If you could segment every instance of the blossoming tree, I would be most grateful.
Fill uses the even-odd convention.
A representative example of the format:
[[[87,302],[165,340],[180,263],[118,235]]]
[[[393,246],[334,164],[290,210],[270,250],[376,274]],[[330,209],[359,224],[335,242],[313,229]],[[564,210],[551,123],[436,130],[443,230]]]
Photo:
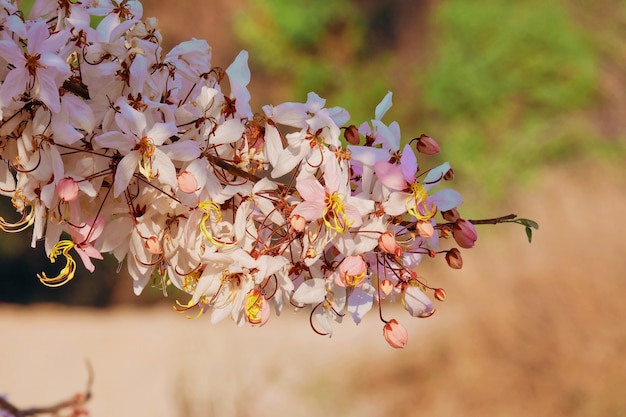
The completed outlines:
[[[373,120],[356,125],[342,107],[327,107],[324,99],[311,92],[305,102],[268,105],[255,114],[250,106],[248,56],[243,50],[226,70],[211,65],[211,48],[204,40],[185,41],[165,54],[155,19],[143,19],[141,2],[128,0],[37,0],[27,19],[13,0],[0,0],[0,194],[10,198],[20,220],[0,219],[0,228],[7,232],[32,231],[32,246],[43,244],[51,262],[62,262],[59,273],[37,275],[42,284],[53,287],[66,284],[76,276],[76,254],[89,272],[107,252],[127,267],[137,295],[151,282],[177,294],[176,310],[210,315],[212,323],[228,317],[238,325],[261,326],[286,307],[307,311],[311,328],[321,335],[332,335],[332,324],[347,317],[359,324],[365,314],[375,308],[383,324],[383,336],[392,348],[403,348],[409,334],[397,318],[386,319],[383,302],[400,302],[411,317],[427,317],[436,312],[432,299],[444,300],[445,291],[424,281],[415,270],[423,259],[443,256],[450,267],[458,269],[464,265],[459,248],[472,248],[477,238],[475,224],[513,222],[525,225],[529,240],[536,223],[512,215],[482,220],[465,220],[459,213],[462,195],[445,185],[455,174],[449,163],[423,170],[417,159],[439,153],[438,142],[423,134],[403,145],[399,124],[381,121],[393,102],[389,92],[375,109]],[[0,409],[13,416],[20,411],[1,398]]]
[[[0,227],[6,232],[32,231],[32,246],[42,243],[52,263],[62,262],[60,273],[37,275],[44,286],[62,286],[75,277],[77,256],[89,272],[107,252],[128,269],[137,295],[152,281],[162,287],[164,293],[177,291],[176,310],[210,315],[212,323],[228,317],[238,325],[261,326],[286,307],[307,311],[313,331],[331,336],[333,324],[348,316],[357,323],[374,307],[383,322],[383,336],[392,347],[401,348],[408,342],[407,332],[397,319],[385,319],[384,302],[400,301],[411,317],[428,317],[436,311],[431,299],[444,300],[445,290],[428,285],[415,271],[422,259],[443,256],[451,268],[462,268],[461,248],[472,248],[477,238],[475,224],[513,222],[525,225],[529,239],[536,223],[513,215],[481,220],[465,220],[458,212],[462,196],[445,184],[455,176],[449,162],[424,170],[417,161],[440,152],[436,141],[424,134],[403,144],[399,124],[381,121],[393,103],[389,92],[374,109],[374,118],[356,126],[345,109],[326,106],[325,100],[311,92],[304,103],[291,102],[265,106],[255,114],[249,105],[247,52],[243,50],[226,70],[211,65],[211,48],[206,41],[190,40],[164,53],[155,18],[142,19],[142,3],[130,0],[37,0],[26,19],[14,0],[0,0],[0,194],[10,198],[20,220],[0,219]]]

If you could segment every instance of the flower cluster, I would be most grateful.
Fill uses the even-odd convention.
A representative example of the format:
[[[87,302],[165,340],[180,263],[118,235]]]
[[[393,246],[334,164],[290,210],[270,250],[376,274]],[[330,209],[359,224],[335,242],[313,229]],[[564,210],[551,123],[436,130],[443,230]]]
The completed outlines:
[[[208,313],[213,323],[229,317],[237,324],[261,325],[284,308],[309,309],[311,327],[320,334],[332,334],[331,324],[348,315],[357,323],[376,305],[384,324],[383,335],[391,347],[403,347],[407,341],[406,329],[395,319],[383,320],[381,301],[399,301],[412,317],[429,317],[436,310],[431,299],[444,300],[444,289],[429,286],[415,271],[422,258],[443,255],[451,268],[463,267],[459,248],[471,248],[478,237],[473,223],[460,217],[457,207],[463,202],[459,193],[442,185],[455,175],[448,162],[425,170],[417,163],[416,152],[427,157],[439,152],[438,144],[425,134],[402,146],[399,124],[381,121],[393,102],[389,92],[375,109],[375,118],[356,127],[345,109],[325,106],[325,100],[310,92],[306,102],[268,105],[255,114],[249,105],[247,52],[241,52],[226,70],[211,66],[211,49],[204,40],[185,41],[166,53],[161,48],[161,37],[154,18],[143,19],[141,2],[129,0],[37,0],[27,20],[12,0],[0,1],[0,195],[9,196],[21,219],[12,223],[0,217],[0,228],[11,233],[32,228],[32,247],[42,240],[50,260],[63,262],[59,274],[37,276],[45,286],[60,286],[71,280],[77,271],[76,254],[89,272],[106,252],[125,264],[137,295],[151,282],[189,294],[176,304],[178,311]],[[441,240],[453,243],[441,249]]]

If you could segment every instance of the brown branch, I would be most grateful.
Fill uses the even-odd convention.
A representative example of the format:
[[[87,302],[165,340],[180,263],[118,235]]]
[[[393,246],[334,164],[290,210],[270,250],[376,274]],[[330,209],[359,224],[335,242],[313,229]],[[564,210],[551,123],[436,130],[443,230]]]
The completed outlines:
[[[471,220],[467,220],[470,222],[475,225],[487,224],[491,224],[493,225],[506,222],[513,220],[518,216],[514,214],[510,214],[508,215],[502,216],[494,218],[489,219]]]
[[[73,409],[77,412],[76,415],[87,414],[83,407],[86,402],[91,398],[91,390],[93,382],[93,370],[90,362],[88,360],[86,364],[88,372],[88,377],[87,386],[85,392],[76,394],[69,399],[47,407],[35,407],[22,410],[15,406],[4,398],[0,397],[0,410],[7,411],[12,417],[20,417],[35,416],[41,414],[54,414],[67,409]]]

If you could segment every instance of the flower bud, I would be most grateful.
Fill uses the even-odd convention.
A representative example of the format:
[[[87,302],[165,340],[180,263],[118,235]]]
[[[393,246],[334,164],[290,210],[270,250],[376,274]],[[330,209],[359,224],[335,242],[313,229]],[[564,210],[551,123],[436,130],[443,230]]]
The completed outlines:
[[[379,289],[387,296],[392,292],[394,287],[392,282],[388,279],[385,279],[380,282]]]
[[[434,155],[440,152],[440,148],[437,142],[429,136],[424,134],[420,134],[422,135],[417,139],[417,150],[421,153],[427,155]]]
[[[183,171],[178,175],[177,179],[179,188],[182,192],[187,193],[194,193],[198,189],[198,185],[197,181],[195,177],[191,172],[187,171]]]
[[[350,125],[349,127],[345,129],[344,133],[344,137],[349,144],[354,145],[359,145],[360,141],[360,135],[358,129],[355,125]]]
[[[300,215],[296,214],[290,218],[290,223],[292,227],[296,232],[300,232],[304,231],[306,225],[306,221],[305,218]]]
[[[362,256],[347,256],[342,262],[339,267],[339,274],[335,282],[337,285],[344,286],[358,287],[362,285],[364,281],[363,280],[366,276],[368,267]]]
[[[155,255],[163,253],[160,242],[156,236],[152,236],[146,240],[145,246],[148,251],[150,253]]]
[[[408,341],[408,333],[405,327],[399,323],[396,319],[392,319],[386,323],[383,329],[383,334],[385,339],[390,346],[397,349],[405,346]]]
[[[378,241],[378,245],[379,249],[385,253],[392,254],[396,256],[401,256],[402,250],[398,245],[394,235],[390,232],[385,232],[380,235]]]
[[[461,254],[458,248],[453,248],[447,252],[445,256],[447,264],[453,269],[461,269],[463,265],[463,262]]]
[[[65,202],[69,202],[73,201],[77,198],[79,189],[77,182],[73,179],[69,177],[65,177],[58,182],[56,187],[57,193],[60,199]]]
[[[456,208],[452,208],[452,209],[445,211],[442,212],[443,217],[446,221],[451,222],[455,222],[460,218],[460,214]]]
[[[446,293],[444,289],[442,288],[436,288],[434,291],[434,297],[439,301],[444,301],[446,297]]]
[[[452,230],[453,236],[456,242],[463,248],[472,248],[477,240],[477,232],[474,225],[470,222],[466,220],[462,219],[458,219],[455,223]]]
[[[420,236],[424,238],[432,238],[434,234],[434,229],[433,224],[427,221],[418,221],[416,227],[416,229],[419,235]]]

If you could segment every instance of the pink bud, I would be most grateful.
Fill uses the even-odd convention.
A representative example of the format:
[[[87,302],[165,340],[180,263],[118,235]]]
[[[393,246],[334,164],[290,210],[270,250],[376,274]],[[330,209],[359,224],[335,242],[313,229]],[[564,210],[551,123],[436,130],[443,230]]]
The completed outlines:
[[[425,221],[418,221],[416,227],[417,231],[419,235],[420,236],[424,238],[432,238],[434,234],[434,229],[433,225],[429,222]]]
[[[65,202],[69,202],[73,201],[77,198],[79,189],[77,182],[71,178],[67,177],[60,180],[57,184],[56,190],[58,195],[61,200]]]
[[[177,179],[179,188],[182,192],[187,193],[194,193],[198,188],[198,184],[194,174],[188,171],[183,171],[178,175]]]
[[[402,249],[398,245],[394,235],[390,232],[386,232],[381,234],[378,240],[378,245],[379,249],[385,253],[392,254],[399,257],[402,253]]]
[[[444,289],[442,288],[438,288],[434,290],[434,295],[436,299],[440,301],[444,301],[446,297],[446,293]]]
[[[156,236],[152,236],[146,240],[145,246],[148,251],[150,253],[155,255],[163,253],[160,243],[157,237]]]
[[[379,286],[381,291],[387,296],[392,292],[394,287],[392,282],[388,279],[383,279],[385,280],[382,280]]]
[[[421,153],[427,155],[434,155],[440,152],[440,148],[437,142],[428,135],[422,134],[417,140],[417,150]]]
[[[357,287],[363,285],[363,279],[366,275],[368,267],[366,263],[361,256],[347,256],[342,262],[339,267],[339,275],[335,281],[336,285],[345,286]]]
[[[407,344],[408,340],[408,333],[406,329],[403,325],[399,324],[396,319],[392,319],[386,323],[383,329],[383,334],[385,339],[390,346],[397,349],[402,348]]]
[[[466,220],[462,219],[458,219],[455,223],[452,230],[453,236],[456,241],[460,247],[465,248],[472,248],[477,240],[477,232],[474,225],[470,222]]]
[[[298,232],[300,232],[304,231],[306,225],[306,221],[304,217],[300,215],[296,214],[290,218],[290,223],[294,230]]]

